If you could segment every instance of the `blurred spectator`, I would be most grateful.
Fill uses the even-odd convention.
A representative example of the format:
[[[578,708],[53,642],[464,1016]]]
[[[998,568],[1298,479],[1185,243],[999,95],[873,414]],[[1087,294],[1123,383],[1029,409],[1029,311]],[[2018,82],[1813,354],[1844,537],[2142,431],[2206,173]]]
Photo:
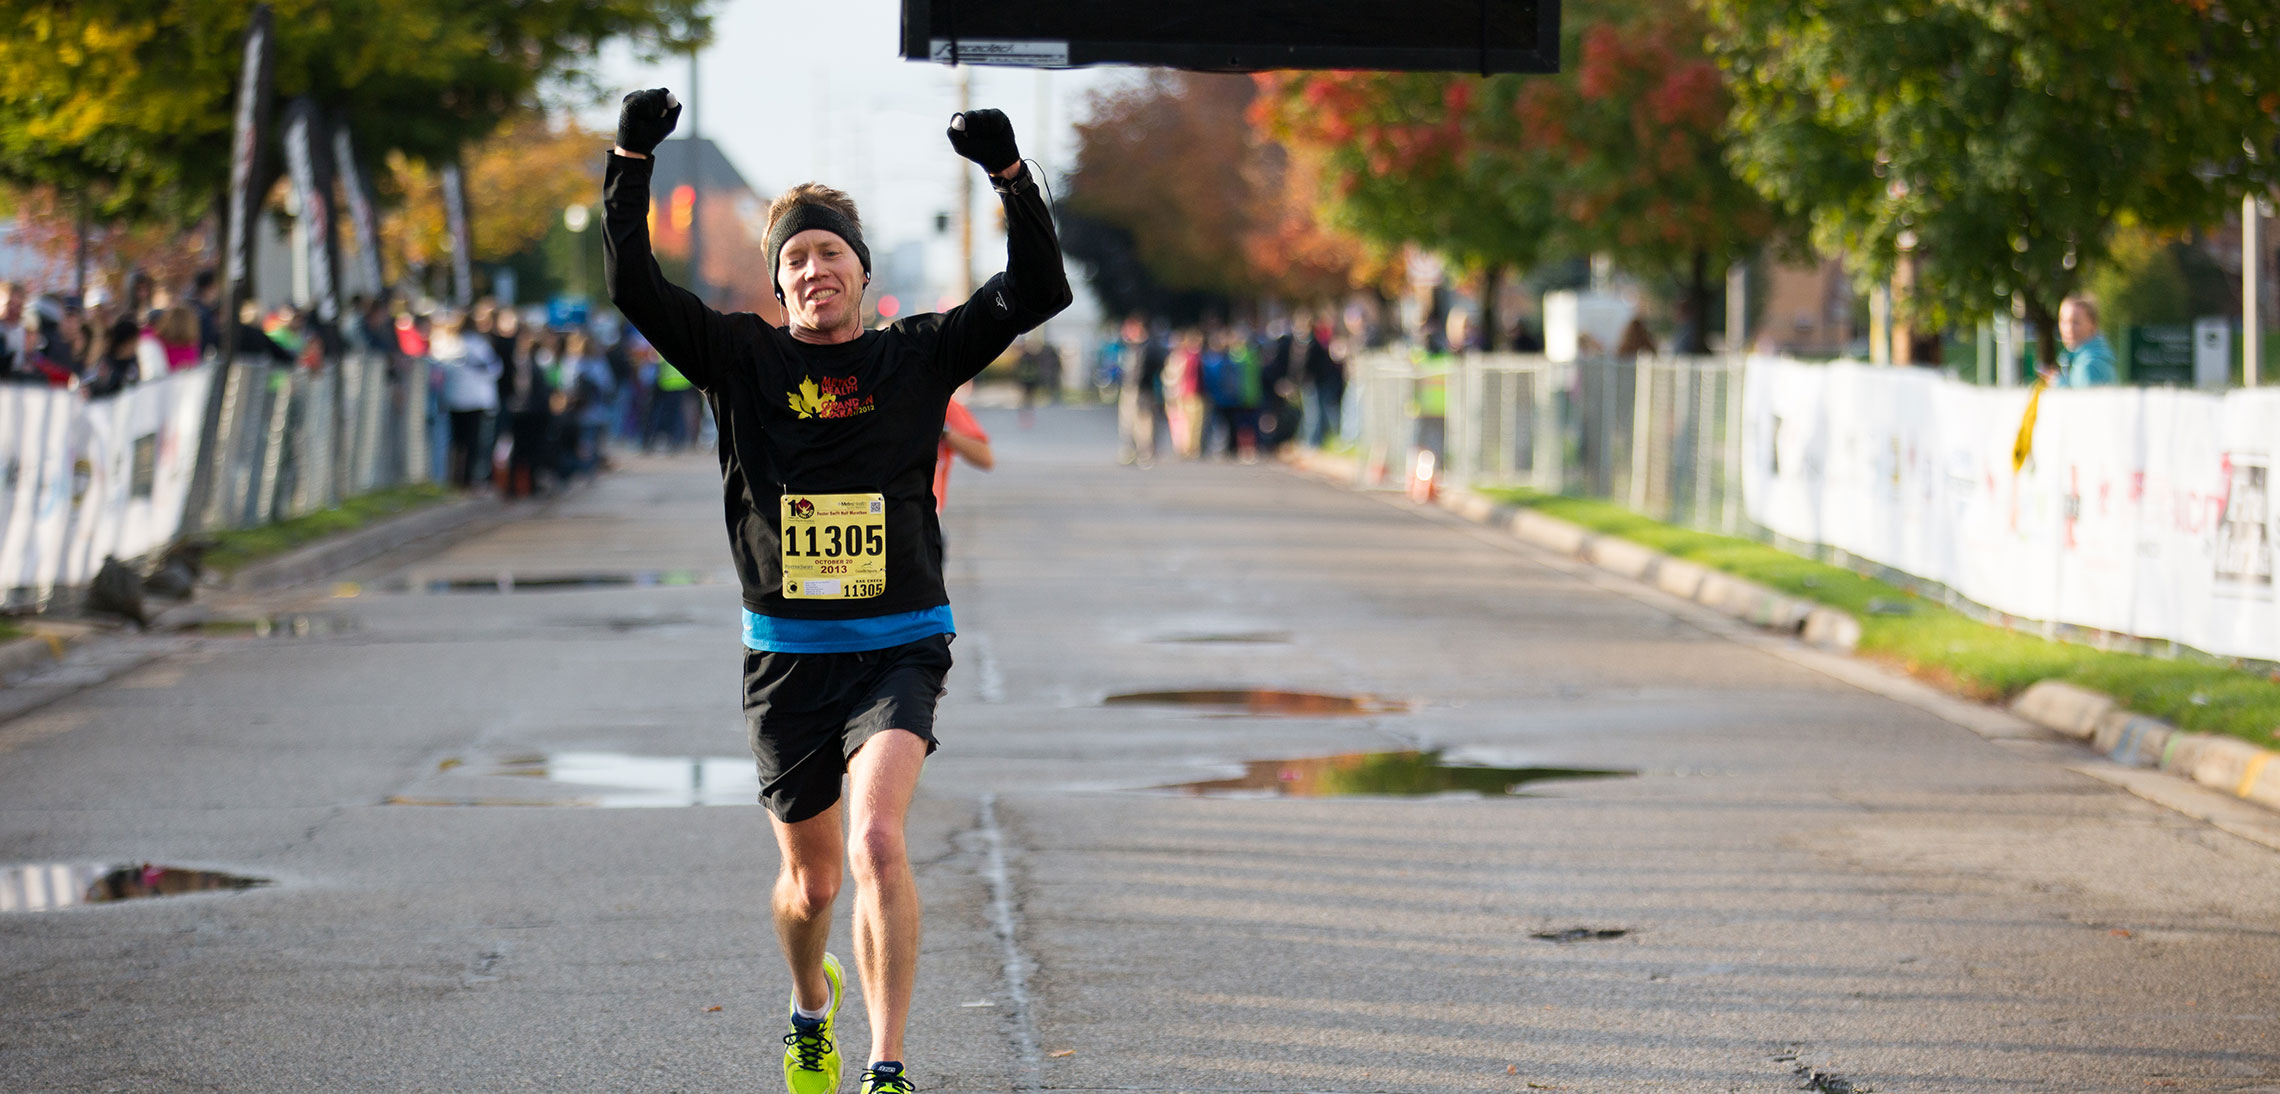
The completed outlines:
[[[666,451],[677,452],[688,446],[692,434],[689,405],[693,386],[689,380],[669,363],[660,358],[656,361],[655,378],[651,388],[649,416],[642,443],[645,451],[661,445]]]
[[[499,406],[498,387],[502,366],[488,338],[478,329],[472,316],[448,318],[435,333],[431,351],[443,375],[442,402],[450,423],[447,475],[452,485],[471,490],[480,475],[487,480],[490,461],[485,454],[486,420]]]
[[[186,306],[175,305],[160,312],[151,326],[142,331],[138,346],[142,375],[146,378],[155,378],[196,366],[201,359],[196,314]]]
[[[1025,430],[1033,423],[1035,406],[1041,401],[1041,393],[1045,386],[1044,356],[1038,347],[1041,336],[1033,334],[1022,339],[1014,365],[1014,378],[1020,390],[1018,422]]]
[[[1181,459],[1193,460],[1200,457],[1205,410],[1201,389],[1203,337],[1200,333],[1191,331],[1181,335],[1167,358],[1162,375],[1165,411],[1174,450]]]
[[[1633,317],[1622,331],[1616,350],[1616,357],[1627,360],[1634,359],[1639,356],[1655,356],[1658,352],[1656,340],[1642,320]]]
[[[91,397],[109,396],[138,381],[140,377],[139,346],[141,331],[133,316],[122,313],[95,329],[87,367],[83,375],[86,393]]]
[[[1272,454],[1295,435],[1298,428],[1297,389],[1291,377],[1295,356],[1295,336],[1288,321],[1278,321],[1261,348],[1259,369],[1260,403],[1257,420],[1258,437],[1261,448]]]
[[[219,353],[222,347],[221,327],[219,312],[221,307],[218,280],[214,269],[202,269],[195,276],[192,306],[197,314],[199,326],[199,346],[202,353]]]
[[[426,315],[416,315],[408,311],[396,314],[393,334],[397,348],[406,358],[428,357],[431,347],[431,319]]]
[[[28,368],[24,300],[24,288],[18,281],[0,282],[0,380],[17,380]]]
[[[515,337],[510,357],[504,363],[498,384],[501,418],[509,440],[506,474],[500,486],[503,495],[511,498],[533,496],[546,488],[545,473],[555,464],[551,456],[553,401],[556,390],[549,373],[555,363],[555,353],[544,331]],[[501,310],[495,319],[492,341],[496,344],[501,330],[520,329],[512,311]]]
[[[255,323],[258,316],[258,305],[251,301],[241,303],[234,348],[235,355],[265,360],[274,365],[292,365],[294,354]]]
[[[586,332],[573,332],[565,343],[570,392],[569,413],[574,424],[574,440],[565,455],[565,476],[581,472],[591,475],[607,467],[606,442],[617,409],[618,381],[609,361]]]
[[[1156,418],[1160,412],[1160,384],[1165,358],[1164,347],[1150,335],[1146,325],[1138,315],[1125,320],[1121,334],[1118,416],[1119,438],[1118,463],[1150,468],[1156,457]]]
[[[1198,454],[1207,455],[1210,448],[1219,448],[1230,458],[1254,463],[1256,456],[1255,424],[1260,396],[1260,378],[1256,354],[1247,335],[1213,334],[1202,353],[1202,389],[1211,411],[1204,425],[1205,442]]]
[[[2042,375],[2053,387],[2090,387],[2116,384],[2118,377],[2114,353],[2099,330],[2099,316],[2095,305],[2085,297],[2069,297],[2060,307],[2058,332],[2063,348],[2056,356],[2056,366],[2042,369]]]
[[[1301,366],[1304,383],[1309,390],[1307,443],[1318,448],[1330,437],[1337,436],[1342,432],[1342,407],[1347,384],[1345,368],[1333,353],[1334,333],[1330,318],[1326,315],[1315,318],[1309,328]]]

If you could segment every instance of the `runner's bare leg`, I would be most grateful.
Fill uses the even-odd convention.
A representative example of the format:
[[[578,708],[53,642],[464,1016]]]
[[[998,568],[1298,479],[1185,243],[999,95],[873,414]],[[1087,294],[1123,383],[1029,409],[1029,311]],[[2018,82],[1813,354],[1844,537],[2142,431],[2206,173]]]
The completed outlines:
[[[792,824],[770,817],[783,863],[772,894],[773,919],[801,1007],[813,1011],[829,1004],[829,984],[822,967],[830,929],[833,903],[841,885],[845,840],[842,830],[843,803],[835,803],[820,814]]]
[[[901,1060],[921,937],[920,903],[906,847],[904,826],[927,751],[926,740],[904,730],[888,730],[869,739],[849,761],[849,847],[856,892],[853,908],[856,959],[872,1034],[871,1062]]]

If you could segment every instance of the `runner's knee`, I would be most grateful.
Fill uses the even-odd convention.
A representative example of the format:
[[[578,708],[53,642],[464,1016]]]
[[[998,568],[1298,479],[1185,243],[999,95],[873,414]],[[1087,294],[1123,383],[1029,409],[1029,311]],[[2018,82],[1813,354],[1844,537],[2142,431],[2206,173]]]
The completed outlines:
[[[850,835],[850,859],[859,884],[869,884],[896,875],[908,866],[904,835],[898,826],[870,822]]]
[[[837,864],[805,868],[787,863],[777,882],[778,902],[795,914],[805,918],[828,913],[837,895],[841,882],[841,873]]]

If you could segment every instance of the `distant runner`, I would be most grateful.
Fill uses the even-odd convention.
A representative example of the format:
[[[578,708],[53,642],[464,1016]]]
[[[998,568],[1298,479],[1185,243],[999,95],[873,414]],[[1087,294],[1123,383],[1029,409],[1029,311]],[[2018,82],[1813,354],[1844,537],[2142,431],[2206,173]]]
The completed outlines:
[[[902,1046],[920,943],[920,905],[905,846],[904,823],[924,759],[937,746],[932,728],[955,630],[942,577],[941,537],[931,485],[951,393],[1071,300],[1053,225],[1003,112],[981,109],[954,116],[947,135],[954,151],[986,169],[1004,207],[1009,262],[962,306],[865,331],[860,306],[872,267],[853,200],[815,182],[794,187],[771,204],[766,244],[772,282],[788,318],[780,329],[749,313],[720,314],[662,276],[647,238],[653,150],[674,129],[681,106],[664,88],[627,94],[605,178],[605,271],[614,305],[703,393],[716,418],[730,548],[742,585],[745,654],[743,708],[783,865],[772,896],[774,923],[794,980],[783,1070],[791,1094],[830,1094],[843,1070],[832,1024],[844,992],[841,965],[825,948],[844,858],[853,865],[855,954],[872,1035],[863,1094],[909,1094]]]

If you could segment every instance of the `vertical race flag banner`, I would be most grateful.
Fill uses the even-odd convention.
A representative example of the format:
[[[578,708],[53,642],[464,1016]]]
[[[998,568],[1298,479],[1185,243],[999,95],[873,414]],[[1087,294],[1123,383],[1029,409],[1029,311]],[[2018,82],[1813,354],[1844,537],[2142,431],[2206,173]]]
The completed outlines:
[[[274,40],[271,11],[265,3],[253,7],[246,32],[240,83],[234,112],[229,190],[226,198],[225,265],[221,310],[217,317],[221,343],[219,371],[226,374],[237,343],[238,310],[250,290],[252,223],[258,215],[260,195],[255,191],[255,181],[263,177],[263,153],[267,139]],[[181,522],[184,533],[195,533],[202,526],[213,490],[216,450],[227,385],[219,375],[207,390],[192,477]]]
[[[454,300],[457,307],[464,309],[472,306],[474,297],[471,264],[471,236],[461,167],[456,161],[445,165],[441,172],[445,209],[453,256]]]
[[[246,32],[241,77],[234,115],[225,251],[225,302],[233,306],[247,295],[251,274],[252,221],[258,216],[258,196],[253,191],[255,180],[260,171],[267,134],[274,36],[270,10],[266,4],[255,7]],[[221,318],[226,332],[235,319],[234,310]],[[225,337],[225,347],[234,340]]]
[[[334,274],[333,226],[330,171],[319,149],[326,147],[320,132],[324,125],[316,102],[306,96],[295,99],[289,108],[284,130],[285,156],[299,204],[312,306],[320,321],[329,325],[339,320],[339,301]]]
[[[347,207],[354,243],[352,260],[366,286],[374,296],[380,295],[385,287],[375,207],[360,164],[355,155],[354,145],[346,119],[336,116],[332,126],[333,159]]]

